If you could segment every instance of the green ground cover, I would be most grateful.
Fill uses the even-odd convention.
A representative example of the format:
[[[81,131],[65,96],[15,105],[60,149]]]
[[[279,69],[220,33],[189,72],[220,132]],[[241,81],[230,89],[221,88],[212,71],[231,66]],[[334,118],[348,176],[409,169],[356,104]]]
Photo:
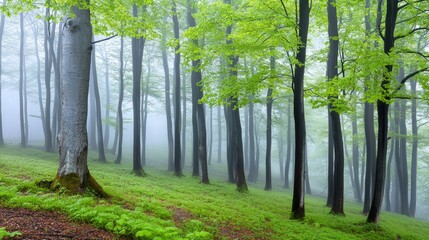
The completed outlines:
[[[110,163],[104,164],[94,161],[94,155],[90,155],[88,162],[91,173],[113,198],[106,200],[99,200],[90,195],[80,196],[67,196],[59,192],[53,193],[43,188],[37,187],[35,183],[43,179],[50,179],[54,177],[58,166],[58,154],[35,149],[26,149],[10,147],[0,148],[0,205],[10,207],[19,207],[57,211],[67,214],[72,219],[106,229],[119,235],[128,235],[138,239],[222,239],[228,236],[252,239],[262,238],[269,239],[426,239],[429,235],[429,223],[391,213],[383,212],[379,226],[365,223],[366,217],[361,214],[361,205],[351,202],[345,202],[345,216],[336,216],[329,214],[330,209],[325,206],[325,199],[311,196],[306,196],[306,219],[302,221],[289,220],[292,196],[290,191],[281,188],[269,192],[262,190],[258,185],[250,186],[248,194],[235,191],[235,186],[227,183],[223,180],[212,178],[210,185],[200,184],[198,179],[192,177],[188,174],[180,179],[169,172],[150,167],[144,168],[149,177],[137,177],[130,173],[131,166],[127,163],[120,165]],[[214,176],[219,173],[215,171]]]

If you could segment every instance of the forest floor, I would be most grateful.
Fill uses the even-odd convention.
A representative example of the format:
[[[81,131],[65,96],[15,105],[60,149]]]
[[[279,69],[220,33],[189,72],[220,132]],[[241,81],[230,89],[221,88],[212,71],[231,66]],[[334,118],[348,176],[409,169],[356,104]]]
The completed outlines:
[[[98,229],[93,226],[88,224],[78,223],[72,221],[62,214],[50,211],[42,211],[38,210],[36,211],[20,208],[6,208],[0,207],[0,226],[5,227],[8,232],[19,232],[21,235],[4,239],[53,239],[57,240],[62,239],[72,239],[76,240],[91,239],[115,239],[115,235],[113,233],[103,230]]]

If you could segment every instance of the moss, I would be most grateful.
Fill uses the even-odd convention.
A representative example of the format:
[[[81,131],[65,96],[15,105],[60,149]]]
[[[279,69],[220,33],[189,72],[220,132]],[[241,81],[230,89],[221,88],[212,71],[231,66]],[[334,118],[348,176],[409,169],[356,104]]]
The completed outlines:
[[[89,174],[85,177],[83,182],[81,183],[80,179],[78,174],[74,173],[72,173],[62,176],[56,175],[50,187],[51,191],[59,191],[63,192],[68,195],[75,195],[79,194],[90,193],[98,197],[103,198],[108,198],[109,196],[91,175]]]

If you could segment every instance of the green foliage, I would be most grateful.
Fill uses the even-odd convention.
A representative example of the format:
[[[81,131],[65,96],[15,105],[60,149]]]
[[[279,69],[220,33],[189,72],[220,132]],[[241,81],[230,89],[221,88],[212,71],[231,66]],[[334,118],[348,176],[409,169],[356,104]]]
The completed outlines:
[[[1,227],[0,230],[0,239],[3,239],[5,237],[11,237],[11,238],[13,237],[23,235],[20,232],[16,231],[12,232],[8,232],[5,228]]]
[[[289,221],[291,197],[291,193],[278,186],[269,192],[263,191],[261,186],[250,184],[249,194],[241,194],[235,191],[235,186],[225,183],[223,179],[223,166],[215,163],[211,164],[212,185],[199,184],[191,177],[173,178],[169,172],[157,171],[150,167],[146,169],[149,174],[149,178],[137,178],[129,173],[130,165],[120,166],[112,164],[100,164],[93,161],[89,161],[92,174],[113,197],[109,200],[101,200],[88,196],[70,196],[49,192],[44,188],[37,187],[34,183],[41,179],[52,178],[58,163],[56,154],[46,153],[39,150],[6,147],[1,149],[0,158],[0,206],[20,207],[58,211],[66,214],[75,221],[89,223],[97,227],[106,229],[118,235],[128,236],[137,239],[223,239],[224,231],[239,235],[245,238],[294,239],[397,239],[424,239],[429,233],[428,223],[390,213],[383,213],[379,227],[365,223],[365,217],[361,213],[361,206],[351,202],[345,202],[346,217],[340,217],[329,214],[329,208],[324,207],[326,201],[318,197],[307,196],[306,201],[307,216],[304,222]],[[172,209],[180,208],[189,213],[182,216],[182,223],[176,225],[173,219],[177,217]]]

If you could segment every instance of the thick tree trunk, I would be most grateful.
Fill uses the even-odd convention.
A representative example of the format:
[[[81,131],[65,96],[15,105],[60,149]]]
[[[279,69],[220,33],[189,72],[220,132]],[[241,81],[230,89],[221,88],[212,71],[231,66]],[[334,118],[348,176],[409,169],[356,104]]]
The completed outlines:
[[[140,127],[140,106],[141,84],[142,63],[144,46],[145,42],[145,38],[141,37],[142,38],[132,38],[132,58],[133,80],[133,92],[132,96],[133,104],[133,172],[138,176],[146,176],[141,164],[140,148],[141,144]],[[138,16],[138,9],[136,5],[133,5],[133,16],[136,17]]]
[[[60,162],[57,174],[52,184],[51,188],[64,187],[72,194],[84,192],[88,189],[94,191],[96,195],[106,197],[107,195],[90,174],[87,164],[88,142],[86,126],[88,97],[89,78],[92,46],[91,44],[92,34],[92,29],[90,21],[90,14],[89,10],[72,7],[72,11],[75,16],[73,19],[68,19],[65,25],[63,33],[63,45],[62,78],[63,82],[61,94],[62,103],[61,128],[58,138],[60,158]]]
[[[166,34],[164,31],[162,34],[161,44],[161,48],[164,73],[165,95],[166,113],[167,132],[168,150],[168,171],[173,171],[174,167],[173,160],[173,142],[172,119],[171,106],[170,83],[170,76],[169,71],[168,58],[166,48]]]
[[[378,124],[378,136],[377,153],[375,175],[375,180],[374,193],[367,221],[373,223],[378,223],[382,204],[386,165],[387,142],[388,122],[388,113],[389,105],[385,100],[389,100],[390,96],[382,96],[387,99],[377,100]],[[398,1],[392,0],[387,0],[386,2],[385,35],[383,39],[384,43],[384,53],[388,55],[393,47],[394,47],[395,39],[394,35],[397,15],[398,11]],[[381,86],[383,92],[389,93],[390,88],[390,77],[393,70],[393,65],[386,65],[384,76]]]
[[[334,164],[333,195],[331,213],[343,215],[344,213],[343,209],[344,195],[344,151],[343,140],[340,116],[335,107],[331,104],[330,109],[329,107],[332,126],[332,137],[334,148]],[[338,76],[338,55],[339,47],[337,19],[336,0],[328,0],[327,8],[328,16],[329,51],[327,68],[328,82]],[[338,98],[334,95],[329,98]]]
[[[235,173],[235,167],[236,155],[234,143],[233,129],[232,112],[232,107],[230,106],[224,106],[225,114],[225,118],[227,134],[227,160],[228,182],[230,183],[234,183],[236,182]]]
[[[329,207],[332,207],[333,198],[334,184],[334,149],[333,136],[332,131],[333,133],[332,126],[332,119],[330,115],[330,106],[328,106],[328,172],[327,170],[328,178],[328,186],[327,204],[325,204]]]
[[[123,134],[123,120],[122,105],[124,97],[124,60],[123,56],[124,50],[124,41],[123,37],[121,37],[120,44],[120,50],[119,65],[120,63],[119,72],[119,96],[117,109],[118,127],[118,145],[116,158],[115,162],[116,164],[120,164],[122,160],[122,156]]]
[[[249,171],[248,180],[251,182],[256,182],[257,176],[256,170],[255,147],[255,143],[254,122],[254,109],[253,98],[254,97],[250,96],[249,105],[249,124],[248,128],[249,134]]]
[[[95,46],[94,48],[91,55],[91,64],[90,75],[91,73],[90,81],[92,78],[93,84],[95,101],[96,113],[97,138],[98,150],[98,157],[100,162],[107,162],[105,154],[103,136],[102,118],[101,109],[100,97],[98,81],[96,64],[95,53]]]
[[[175,94],[174,99],[175,97],[174,120],[174,168],[176,176],[182,176],[181,153],[181,146],[180,137],[181,129],[180,124],[181,118],[180,95],[180,88],[181,84],[180,79],[180,62],[181,56],[179,52],[180,44],[178,41],[177,44],[175,47],[174,70],[175,84]],[[176,11],[176,4],[174,0],[172,2],[172,11],[173,15],[172,16],[173,24],[174,38],[179,41],[179,26],[178,17]]]
[[[296,59],[298,60],[300,64],[295,64],[295,73],[293,77],[294,91],[294,110],[295,132],[295,159],[294,182],[293,198],[291,214],[293,219],[303,219],[305,215],[304,192],[305,194],[305,155],[306,135],[304,109],[304,98],[303,94],[304,86],[304,75],[306,55],[307,36],[308,34],[309,18],[310,8],[308,0],[299,0],[299,37],[301,44],[297,51]]]

